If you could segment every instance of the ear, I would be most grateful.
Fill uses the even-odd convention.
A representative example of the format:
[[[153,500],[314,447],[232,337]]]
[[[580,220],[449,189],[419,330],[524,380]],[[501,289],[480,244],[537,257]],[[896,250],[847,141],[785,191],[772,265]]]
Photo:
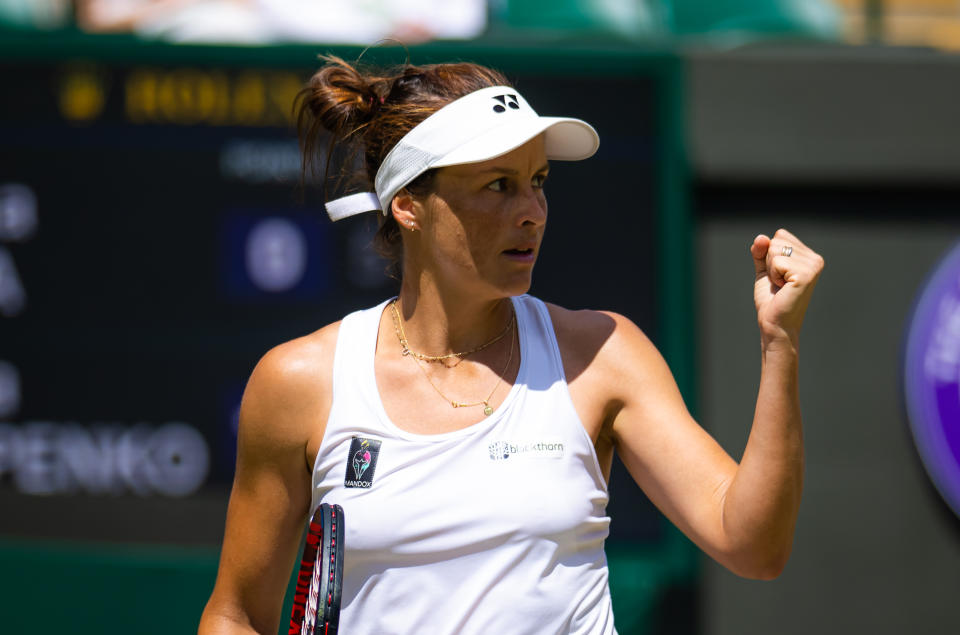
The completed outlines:
[[[395,195],[391,202],[391,212],[394,218],[402,229],[413,231],[420,229],[419,223],[417,217],[419,207],[414,198],[405,188]]]

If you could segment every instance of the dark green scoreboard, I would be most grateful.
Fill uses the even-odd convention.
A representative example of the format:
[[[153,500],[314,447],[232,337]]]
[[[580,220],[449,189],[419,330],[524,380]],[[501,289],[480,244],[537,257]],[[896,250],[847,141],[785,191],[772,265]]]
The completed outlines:
[[[369,243],[376,225],[370,217],[330,223],[323,211],[322,183],[310,178],[302,189],[299,153],[290,118],[292,99],[327,47],[246,49],[142,45],[129,40],[35,38],[0,43],[0,71],[6,96],[0,103],[0,495],[0,535],[15,542],[21,538],[178,545],[214,545],[219,541],[235,453],[237,408],[244,384],[257,359],[271,347],[380,301],[397,290]],[[413,63],[467,59],[502,69],[540,113],[576,116],[593,123],[602,138],[599,152],[587,162],[553,164],[547,189],[550,219],[531,293],[570,308],[612,309],[633,318],[659,344],[690,399],[692,344],[690,257],[680,138],[680,64],[668,54],[592,49],[437,45],[410,50]],[[612,545],[626,544],[625,558],[661,572],[688,569],[676,538],[619,466],[611,482]],[[379,49],[367,54],[372,61],[390,64],[404,59],[399,49]],[[617,615],[622,631],[643,622],[624,605]],[[333,50],[352,59],[359,51]]]

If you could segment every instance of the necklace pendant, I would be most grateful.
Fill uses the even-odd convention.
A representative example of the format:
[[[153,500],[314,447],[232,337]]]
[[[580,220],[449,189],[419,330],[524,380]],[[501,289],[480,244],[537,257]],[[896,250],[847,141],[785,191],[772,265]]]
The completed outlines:
[[[494,409],[488,404],[484,403],[485,406],[483,411],[485,416],[487,416],[491,415],[494,411]]]

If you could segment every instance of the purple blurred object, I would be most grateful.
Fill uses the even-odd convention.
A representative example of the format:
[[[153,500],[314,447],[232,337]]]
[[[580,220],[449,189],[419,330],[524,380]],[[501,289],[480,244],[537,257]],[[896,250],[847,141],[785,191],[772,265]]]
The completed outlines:
[[[931,479],[947,503],[960,517],[960,244],[957,244],[934,270],[921,291],[908,327],[904,369],[905,402],[910,425],[916,446]]]

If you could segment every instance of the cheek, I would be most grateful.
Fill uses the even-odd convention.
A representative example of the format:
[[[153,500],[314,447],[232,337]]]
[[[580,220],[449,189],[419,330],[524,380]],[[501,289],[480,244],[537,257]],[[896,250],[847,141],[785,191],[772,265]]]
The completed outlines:
[[[471,263],[477,265],[493,257],[496,246],[500,243],[503,221],[495,206],[483,205],[481,201],[452,201],[451,209],[444,210],[437,215],[436,232],[437,246],[444,260],[463,266]]]
[[[442,268],[465,269],[473,269],[473,239],[477,229],[450,211],[446,210],[437,214],[432,223],[432,232],[430,250],[432,254],[431,259]]]
[[[501,219],[494,214],[488,213],[478,213],[470,218],[464,225],[467,239],[471,245],[477,248],[488,248],[497,243],[498,238],[501,233],[502,223]]]
[[[499,210],[495,207],[478,210],[467,219],[465,219],[465,229],[473,261],[479,266],[485,263],[497,260],[504,246],[505,235],[509,234],[509,214],[504,210]]]

